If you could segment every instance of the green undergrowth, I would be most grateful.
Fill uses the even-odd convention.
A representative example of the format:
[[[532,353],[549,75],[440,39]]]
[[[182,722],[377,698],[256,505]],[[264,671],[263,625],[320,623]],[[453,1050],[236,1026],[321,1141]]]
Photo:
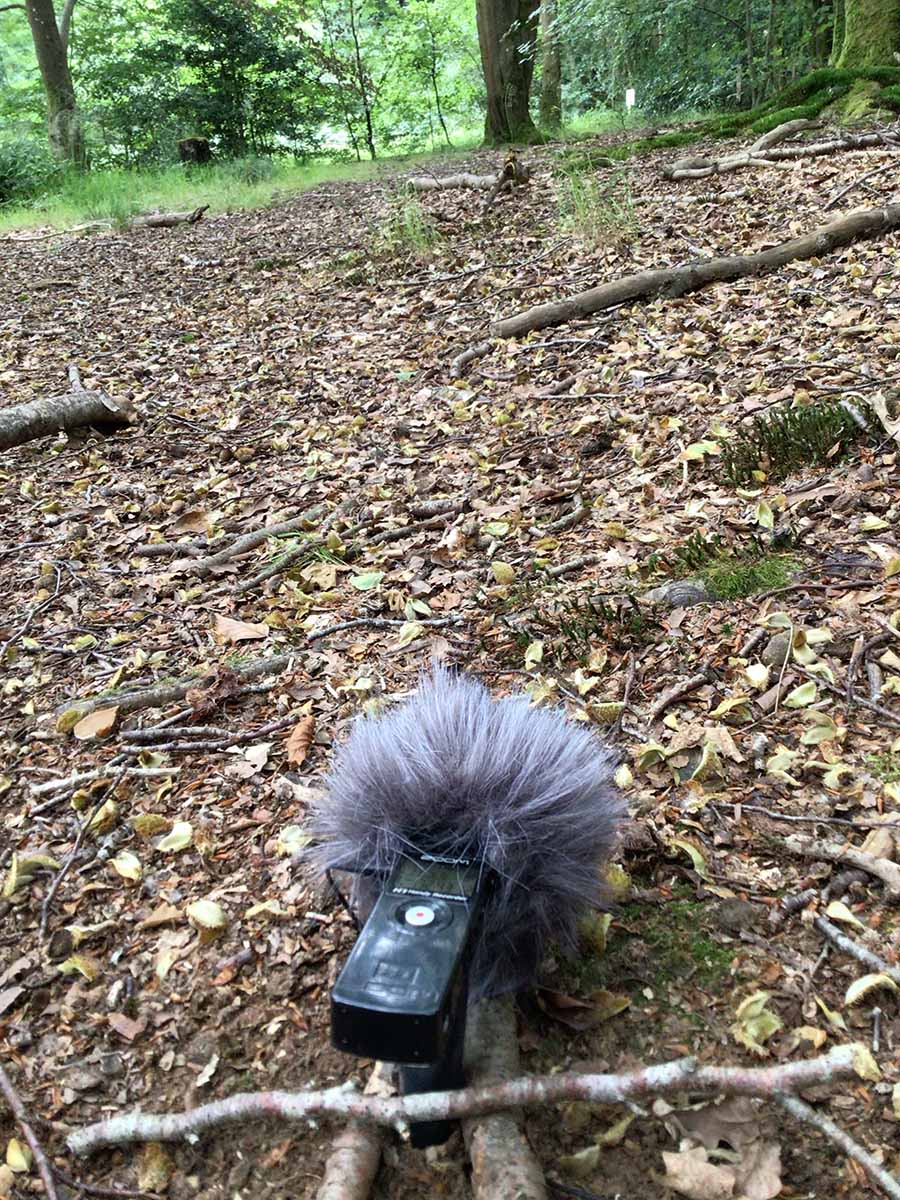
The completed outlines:
[[[393,173],[419,163],[439,162],[468,152],[469,147],[462,145],[433,154],[406,155],[370,163],[344,163],[326,160],[301,164],[290,158],[247,157],[192,168],[175,165],[159,169],[107,169],[84,172],[67,171],[55,174],[35,196],[0,205],[0,232],[33,227],[69,228],[93,221],[124,225],[135,215],[157,211],[185,211],[208,205],[210,213],[265,207],[325,183],[340,181],[362,181]]]
[[[868,408],[859,402],[836,401],[789,409],[780,409],[755,417],[752,424],[723,446],[718,468],[722,478],[733,486],[782,479],[805,466],[831,463],[847,455],[854,446],[873,442],[881,433],[881,426]]]
[[[790,120],[816,118],[829,106],[847,98],[855,88],[867,83],[879,86],[866,94],[866,109],[881,108],[900,112],[900,67],[885,66],[858,70],[824,68],[814,71],[792,83],[765,102],[751,110],[714,116],[694,123],[691,127],[639,138],[603,149],[603,157],[618,162],[652,151],[687,146],[705,139],[725,139],[750,134],[759,136]],[[590,153],[576,149],[567,153],[566,160],[573,163],[580,159],[585,167],[589,166]]]
[[[573,169],[565,172],[559,186],[560,221],[563,229],[573,234],[588,245],[599,246],[614,244],[633,237],[639,231],[633,197],[627,178],[620,172],[599,178],[588,172]]]
[[[788,585],[800,566],[797,560],[786,554],[769,554],[757,559],[726,558],[701,570],[700,576],[712,597],[721,600],[740,599]]]
[[[579,958],[563,965],[565,983],[575,995],[586,995],[600,988],[622,990],[621,979],[633,984],[633,988],[652,986],[657,1001],[665,1003],[670,989],[686,984],[707,988],[717,987],[730,978],[733,951],[715,940],[706,926],[704,906],[689,898],[677,898],[657,909],[634,903],[624,904],[618,912],[603,955],[583,953]],[[639,956],[635,954],[634,937],[641,943]],[[640,959],[640,978],[635,974],[635,962]]]
[[[900,783],[900,754],[892,753],[870,754],[865,761],[870,772],[885,783]]]
[[[672,579],[701,579],[711,597],[718,600],[740,599],[786,585],[790,582],[800,565],[797,559],[786,551],[791,538],[778,537],[777,548],[756,533],[729,547],[720,535],[703,535],[697,532],[684,542],[663,555],[653,557],[648,564],[650,571],[662,573]]]

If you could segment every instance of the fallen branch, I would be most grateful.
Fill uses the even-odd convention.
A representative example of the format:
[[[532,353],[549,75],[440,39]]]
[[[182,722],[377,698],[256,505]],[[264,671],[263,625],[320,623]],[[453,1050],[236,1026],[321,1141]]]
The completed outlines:
[[[316,1195],[316,1200],[367,1200],[381,1160],[384,1137],[379,1129],[359,1121],[352,1121],[335,1139],[325,1167],[323,1180]],[[387,1086],[385,1074],[389,1069],[384,1063],[376,1063],[364,1090],[365,1095],[394,1094],[394,1089]]]
[[[12,1114],[19,1126],[31,1151],[43,1183],[46,1200],[58,1200],[58,1194],[55,1187],[51,1165],[28,1119],[24,1105],[1,1064],[0,1065],[0,1089]]]
[[[249,532],[238,537],[216,553],[200,559],[190,559],[173,564],[173,571],[184,570],[204,577],[210,574],[214,569],[251,550],[272,537],[309,528],[321,515],[321,505],[285,521]]]
[[[785,846],[790,852],[802,857],[837,862],[845,862],[883,881],[891,898],[900,901],[900,866],[888,859],[874,856],[843,842],[826,842],[800,836],[793,836],[785,839]]]
[[[105,434],[127,427],[135,420],[135,412],[129,400],[121,399],[114,402],[102,392],[76,390],[58,396],[0,409],[0,449],[7,449],[64,430],[68,431],[89,426]]]
[[[791,160],[834,154],[846,150],[877,148],[896,145],[893,140],[881,133],[857,135],[848,134],[815,142],[800,143],[790,146],[779,146],[765,142],[766,134],[747,150],[735,152],[718,159],[693,158],[678,160],[662,169],[662,177],[675,181],[704,178],[717,174],[729,173],[749,166],[778,167],[788,166]],[[790,121],[784,125],[796,124]]]
[[[814,926],[831,942],[844,952],[875,972],[887,975],[900,985],[900,968],[892,965],[848,936],[825,917],[818,916],[813,919]]]
[[[349,629],[365,626],[376,628],[386,628],[401,627],[409,623],[405,619],[393,618],[379,618],[374,616],[350,619],[311,633],[307,636],[307,641],[312,642]],[[414,623],[432,628],[460,624],[464,619],[458,616],[420,619]]]
[[[56,711],[60,721],[64,718],[67,725],[100,708],[117,707],[120,716],[146,708],[159,708],[182,699],[193,689],[200,687],[211,672],[207,670],[174,683],[164,683],[146,688],[107,693],[61,705]],[[241,679],[246,681],[287,670],[294,660],[294,654],[282,654],[261,658],[246,664],[229,668]]]
[[[61,793],[73,791],[85,784],[107,779],[111,773],[109,767],[76,773],[62,779],[55,779],[32,785],[31,790],[33,794],[38,796],[51,793]],[[180,767],[129,767],[125,769],[125,774],[132,777],[157,778],[168,778],[179,773]]]
[[[133,1112],[113,1117],[72,1133],[67,1140],[70,1151],[80,1157],[105,1147],[156,1141],[168,1142],[196,1136],[213,1128],[262,1118],[304,1122],[318,1115],[363,1120],[380,1126],[400,1128],[422,1121],[450,1121],[523,1107],[577,1100],[598,1104],[620,1103],[687,1090],[694,1094],[750,1095],[766,1099],[872,1071],[872,1058],[865,1046],[858,1043],[836,1047],[823,1056],[762,1068],[699,1066],[696,1059],[687,1058],[619,1074],[564,1073],[522,1078],[491,1086],[394,1098],[366,1097],[342,1087],[300,1093],[277,1091],[239,1094],[182,1112],[167,1114]]]
[[[463,1121],[463,1134],[472,1164],[472,1189],[476,1200],[546,1200],[546,1188],[542,1170],[523,1133],[520,1116],[509,1112],[498,1112]],[[520,1069],[514,1007],[509,996],[476,1005],[470,1010],[466,1041],[467,1078],[472,1087],[513,1080]]]
[[[885,162],[852,181],[833,195],[824,206],[822,210],[826,212],[837,206],[842,198],[857,187],[862,185],[870,179],[890,169],[896,169],[896,158],[892,157]]]
[[[751,153],[760,154],[774,146],[779,144],[798,133],[810,129],[820,127],[817,121],[802,118],[781,123],[776,127],[764,134],[756,140],[751,147]]]
[[[799,237],[756,253],[709,259],[678,267],[646,270],[599,286],[566,299],[542,304],[491,324],[491,334],[501,338],[521,337],[530,332],[588,316],[608,308],[654,297],[676,298],[702,289],[712,283],[727,282],[772,271],[790,262],[823,256],[861,239],[881,235],[900,228],[900,203],[849,214]]]
[[[874,1156],[852,1138],[827,1116],[817,1111],[796,1096],[780,1095],[775,1099],[783,1108],[798,1120],[815,1128],[852,1159],[860,1164],[869,1176],[894,1200],[900,1200],[900,1184],[877,1160]]]

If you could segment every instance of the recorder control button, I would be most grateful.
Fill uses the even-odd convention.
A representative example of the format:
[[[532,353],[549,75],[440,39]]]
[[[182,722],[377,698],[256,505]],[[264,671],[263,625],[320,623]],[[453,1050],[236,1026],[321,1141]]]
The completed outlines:
[[[453,914],[448,905],[439,900],[432,901],[420,899],[405,902],[396,909],[396,918],[402,926],[410,932],[438,929],[452,924]]]
[[[409,926],[420,927],[427,926],[433,923],[435,919],[435,914],[434,909],[427,905],[416,905],[408,908],[403,916],[405,921]]]

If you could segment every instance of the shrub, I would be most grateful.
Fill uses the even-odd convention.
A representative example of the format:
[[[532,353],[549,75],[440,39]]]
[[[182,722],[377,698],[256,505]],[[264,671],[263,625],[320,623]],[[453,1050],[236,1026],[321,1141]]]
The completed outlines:
[[[0,142],[0,204],[27,199],[40,193],[61,174],[61,167],[48,150],[35,142],[24,140]]]

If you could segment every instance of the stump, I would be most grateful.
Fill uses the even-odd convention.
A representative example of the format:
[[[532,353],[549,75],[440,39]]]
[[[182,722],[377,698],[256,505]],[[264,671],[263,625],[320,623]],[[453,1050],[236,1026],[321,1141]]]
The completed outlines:
[[[201,137],[188,137],[178,141],[177,145],[180,161],[185,164],[193,164],[202,165],[212,161],[212,153],[208,139]]]

